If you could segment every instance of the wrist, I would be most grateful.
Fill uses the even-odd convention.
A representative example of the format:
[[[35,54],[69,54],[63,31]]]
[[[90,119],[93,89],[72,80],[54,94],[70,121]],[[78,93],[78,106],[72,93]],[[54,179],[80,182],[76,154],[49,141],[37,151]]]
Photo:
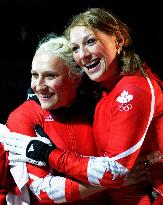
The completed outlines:
[[[43,157],[42,158],[44,162],[46,162],[47,165],[49,165],[49,161],[50,155],[55,149],[53,146],[49,146],[42,154],[43,154]]]

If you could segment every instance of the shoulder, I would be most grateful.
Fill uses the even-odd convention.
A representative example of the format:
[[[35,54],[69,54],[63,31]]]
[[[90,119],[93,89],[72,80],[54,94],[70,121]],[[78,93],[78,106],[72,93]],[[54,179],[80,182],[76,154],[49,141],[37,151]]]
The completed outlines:
[[[32,100],[27,100],[14,110],[11,112],[6,123],[11,125],[13,122],[13,124],[18,123],[20,124],[34,122],[40,121],[38,120],[43,118],[42,117],[46,111],[41,108],[41,106],[34,101]]]
[[[133,94],[140,95],[145,94],[150,96],[151,94],[152,84],[150,79],[146,77],[138,75],[135,75],[131,76],[124,76],[119,82],[114,90],[118,92],[116,93],[122,93],[125,89],[125,91],[129,91],[133,93]]]
[[[10,116],[14,116],[12,115],[16,116],[23,115],[30,116],[30,115],[38,112],[39,113],[43,112],[43,111],[40,105],[35,102],[36,101],[30,100],[28,100],[26,101],[16,108],[10,113]]]
[[[151,88],[147,79],[143,76],[133,75],[135,76],[124,76],[116,85],[113,90],[105,95],[101,101],[101,103],[105,104],[106,106],[110,105],[111,106],[115,105],[124,104],[132,102],[133,104],[138,105],[145,106],[147,102],[149,106],[150,105],[152,98],[152,92]]]
[[[46,112],[46,110],[43,110],[39,104],[32,100],[27,100],[13,111],[14,112],[11,112],[7,120],[7,127],[12,131],[31,136],[34,136],[35,134],[35,130],[34,128],[36,124],[38,124],[42,125],[43,121],[43,118]]]

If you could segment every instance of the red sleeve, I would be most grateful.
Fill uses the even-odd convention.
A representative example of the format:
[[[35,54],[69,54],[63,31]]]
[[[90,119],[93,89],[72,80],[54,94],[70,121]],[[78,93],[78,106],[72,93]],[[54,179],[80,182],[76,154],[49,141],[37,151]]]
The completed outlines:
[[[79,200],[80,196],[79,191],[79,184],[76,182],[66,178],[52,175],[51,172],[52,171],[50,167],[38,167],[34,165],[28,164],[26,164],[29,175],[29,180],[27,184],[30,189],[33,193],[40,201],[42,203],[54,204],[56,202],[60,202],[58,203]],[[35,132],[34,127],[36,123],[40,124],[41,126],[41,118],[39,119],[40,108],[37,106],[33,104],[30,106],[31,101],[29,101],[23,104],[10,114],[7,123],[8,128],[12,131],[31,136],[35,136]],[[36,108],[38,107],[39,109]]]

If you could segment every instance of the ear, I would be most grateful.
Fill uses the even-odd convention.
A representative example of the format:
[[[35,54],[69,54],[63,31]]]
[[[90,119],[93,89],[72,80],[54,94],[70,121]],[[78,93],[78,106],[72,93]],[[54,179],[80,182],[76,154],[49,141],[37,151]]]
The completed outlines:
[[[121,33],[117,33],[116,38],[117,36],[116,40],[116,44],[117,52],[121,53],[119,52],[121,51],[124,44],[124,38],[122,34]]]

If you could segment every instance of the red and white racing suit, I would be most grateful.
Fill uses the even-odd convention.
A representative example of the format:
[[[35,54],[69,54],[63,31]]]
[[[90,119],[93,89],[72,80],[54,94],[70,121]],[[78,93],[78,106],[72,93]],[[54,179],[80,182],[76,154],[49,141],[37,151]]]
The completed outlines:
[[[34,125],[39,124],[49,136],[52,142],[58,146],[61,149],[74,152],[75,153],[88,156],[91,155],[97,156],[97,150],[94,139],[93,134],[92,128],[88,120],[88,117],[86,113],[82,113],[79,115],[74,115],[74,117],[71,117],[71,113],[62,112],[62,116],[58,118],[58,115],[50,113],[50,112],[42,109],[39,104],[32,100],[28,100],[21,105],[11,113],[8,119],[7,124],[8,128],[12,131],[31,136],[35,136]],[[51,204],[69,202],[69,204],[74,204],[100,205],[104,204],[104,192],[97,193],[89,197],[84,200],[80,200],[79,183],[74,181],[69,178],[65,178],[66,176],[59,175],[52,171],[50,167],[38,167],[34,165],[27,164],[27,168],[30,178],[28,184],[29,188],[33,193],[31,196],[31,204],[36,205],[40,203],[43,204]],[[70,114],[70,118],[66,116]],[[35,195],[38,199],[33,196]]]
[[[119,204],[123,205],[130,204],[151,204],[146,194],[146,189],[143,185],[129,186],[125,188],[119,188],[123,182],[130,169],[133,167],[139,156],[158,150],[162,151],[161,147],[163,138],[163,116],[163,94],[157,80],[149,70],[149,77],[144,77],[139,74],[131,75],[117,75],[107,81],[104,85],[108,91],[99,102],[96,108],[94,120],[94,135],[98,148],[98,152],[101,157],[86,157],[80,156],[68,151],[57,149],[52,152],[49,157],[49,162],[51,167],[55,167],[57,170],[84,182],[95,185],[106,187],[110,190],[108,193],[113,205]],[[161,181],[163,181],[163,169],[158,169],[159,166],[163,166],[161,162],[156,166],[154,165],[151,169],[150,183],[159,191]],[[161,178],[157,179],[158,171]]]

